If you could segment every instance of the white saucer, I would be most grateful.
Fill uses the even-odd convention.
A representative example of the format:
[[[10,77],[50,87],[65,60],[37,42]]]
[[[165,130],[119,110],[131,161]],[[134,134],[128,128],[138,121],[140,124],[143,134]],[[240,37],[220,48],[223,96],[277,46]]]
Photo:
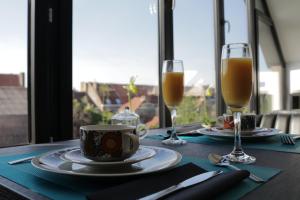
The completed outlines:
[[[263,130],[261,131],[259,131],[253,134],[246,134],[242,133],[241,136],[242,140],[259,140],[264,139],[275,136],[279,134],[280,134],[279,130],[270,128],[263,128]],[[222,130],[215,131],[214,129],[210,129],[202,128],[203,129],[198,129],[197,131],[202,134],[210,137],[216,139],[234,139],[234,135],[232,132],[220,131]]]
[[[61,159],[61,155],[71,150],[70,148],[49,152],[41,156],[34,158],[31,162],[33,166],[41,170],[60,174],[80,176],[95,177],[112,177],[133,176],[152,173],[163,171],[170,169],[177,165],[181,160],[182,157],[181,154],[173,150],[158,147],[150,146],[146,147],[155,151],[155,155],[151,158],[135,163],[131,165],[115,165],[111,167],[88,166],[65,161]]]
[[[268,132],[268,129],[267,128],[263,128],[257,127],[253,130],[243,130],[241,131],[241,135],[252,135],[262,132]],[[234,134],[234,130],[232,129],[226,129],[219,127],[212,127],[211,129],[212,131],[225,133]]]
[[[139,162],[143,160],[149,159],[155,155],[155,150],[152,149],[144,146],[140,146],[136,153],[130,157],[122,161],[106,162],[104,162],[94,161],[84,157],[81,153],[81,152],[80,148],[76,149],[66,152],[61,155],[61,159],[67,161],[74,163],[85,165],[98,166],[103,166],[122,165],[127,165]]]

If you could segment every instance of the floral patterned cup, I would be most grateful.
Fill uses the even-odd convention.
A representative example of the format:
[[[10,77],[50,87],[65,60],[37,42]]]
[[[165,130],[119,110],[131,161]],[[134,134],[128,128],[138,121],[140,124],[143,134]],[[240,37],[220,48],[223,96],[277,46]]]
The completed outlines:
[[[87,158],[95,161],[99,161],[103,162],[108,161],[118,161],[123,160],[129,157],[134,154],[137,150],[139,146],[139,137],[136,133],[135,127],[123,125],[89,125],[80,127],[80,146],[82,155]]]
[[[248,113],[250,114],[242,114],[241,119],[241,130],[244,131],[251,131],[255,129],[256,127],[256,118],[255,114]],[[233,116],[228,114],[224,114],[223,117],[223,128],[226,129],[234,129],[234,121]]]

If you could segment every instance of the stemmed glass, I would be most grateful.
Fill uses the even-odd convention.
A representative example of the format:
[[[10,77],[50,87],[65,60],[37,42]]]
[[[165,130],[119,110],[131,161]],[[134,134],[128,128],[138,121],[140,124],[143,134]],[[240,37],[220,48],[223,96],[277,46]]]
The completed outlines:
[[[184,88],[184,73],[183,62],[180,60],[165,60],[163,63],[162,79],[162,83],[163,97],[164,101],[171,113],[172,125],[172,130],[170,138],[162,141],[164,144],[169,145],[181,145],[186,143],[186,141],[179,138],[177,135],[175,125],[176,127],[176,108],[181,102],[183,98]]]
[[[222,51],[221,84],[223,97],[226,104],[233,113],[234,121],[234,147],[232,152],[224,157],[232,162],[236,162],[243,163],[247,164],[255,162],[256,158],[252,156],[247,155],[243,150],[241,144],[241,139],[240,135],[241,129],[241,114],[250,101],[252,90],[253,75],[253,71],[251,51],[249,45],[245,43],[236,43],[234,44],[230,44],[224,45]]]

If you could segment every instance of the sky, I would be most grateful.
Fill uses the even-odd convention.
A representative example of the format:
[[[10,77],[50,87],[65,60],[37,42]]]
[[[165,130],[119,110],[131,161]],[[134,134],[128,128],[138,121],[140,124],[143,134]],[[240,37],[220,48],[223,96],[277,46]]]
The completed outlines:
[[[27,0],[0,0],[0,54],[0,73],[16,73],[27,72]]]
[[[158,33],[157,10],[157,0],[73,0],[73,87],[79,90],[81,81],[94,81],[108,83],[127,83],[132,75],[137,77],[136,84],[158,85]],[[176,6],[174,12],[174,43],[175,59],[181,59],[184,63],[186,85],[198,85],[202,84],[215,85],[214,56],[213,11],[213,0],[176,0]],[[5,28],[0,29],[0,73],[18,73],[27,71],[27,0],[0,0],[0,26]],[[247,42],[245,5],[243,0],[225,0],[225,17],[230,20],[231,26],[230,33],[226,33],[226,42]]]

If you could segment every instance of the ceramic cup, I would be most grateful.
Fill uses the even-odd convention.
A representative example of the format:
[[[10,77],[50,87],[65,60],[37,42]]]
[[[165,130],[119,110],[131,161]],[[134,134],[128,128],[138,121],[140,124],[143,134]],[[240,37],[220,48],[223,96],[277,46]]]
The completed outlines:
[[[120,161],[125,159],[129,157],[134,154],[137,150],[139,146],[139,137],[136,133],[136,129],[132,126],[120,125],[88,125],[80,127],[80,146],[82,155],[87,158],[95,161],[99,161],[103,162],[108,161]]]
[[[256,119],[255,114],[242,114],[241,119],[241,130],[244,131],[251,131],[255,129],[256,127]],[[234,127],[234,125],[233,116],[228,114],[224,114],[223,117],[223,128],[226,129],[233,129]]]

